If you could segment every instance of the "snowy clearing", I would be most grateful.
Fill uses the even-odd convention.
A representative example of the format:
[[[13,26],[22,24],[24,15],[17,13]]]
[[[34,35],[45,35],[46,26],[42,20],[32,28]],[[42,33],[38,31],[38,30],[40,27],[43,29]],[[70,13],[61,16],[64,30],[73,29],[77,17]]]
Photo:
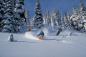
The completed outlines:
[[[25,38],[24,34],[14,34],[15,41],[16,40],[18,40],[18,42],[10,42],[9,43],[8,38],[10,34],[6,33],[0,33],[0,57],[86,57],[86,36],[85,34],[77,33],[73,33],[73,35],[71,36],[67,36],[69,35],[64,36],[63,34],[65,34],[65,30],[64,32],[62,32],[60,36],[45,36],[46,38],[46,40],[41,40],[43,41],[29,39]]]

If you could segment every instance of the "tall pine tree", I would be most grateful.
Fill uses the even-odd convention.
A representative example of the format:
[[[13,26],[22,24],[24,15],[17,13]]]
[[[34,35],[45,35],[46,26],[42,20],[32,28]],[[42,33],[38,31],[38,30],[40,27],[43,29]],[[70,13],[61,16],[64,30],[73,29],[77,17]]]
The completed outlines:
[[[24,5],[24,1],[20,0],[15,1],[17,0],[4,0],[4,7],[5,9],[4,14],[5,12],[4,17],[4,21],[3,19],[4,24],[3,28],[3,32],[8,32],[17,33],[22,31],[23,30],[25,29],[21,29],[25,27],[22,25],[25,25],[25,14]],[[18,1],[18,2],[17,3],[17,1]]]
[[[36,5],[35,12],[34,25],[35,28],[41,28],[43,25],[43,17],[41,11],[40,1],[38,0],[36,0]]]
[[[3,5],[4,7],[3,2],[3,0],[0,0],[0,31],[2,31],[3,25],[3,20],[4,10]]]
[[[70,17],[72,26],[73,26],[73,28],[77,30],[82,32],[86,32],[86,8],[82,0],[80,2],[80,7],[78,8],[76,8],[76,11],[74,8],[72,16]]]
[[[15,4],[15,0],[4,0],[4,3],[3,1],[5,11],[4,12],[4,18],[3,22],[4,22],[3,30],[1,31],[6,32],[17,32],[16,26],[14,18],[14,12]]]
[[[24,0],[18,0],[17,4],[16,2],[15,11],[15,19],[17,22],[19,29],[18,27],[19,32],[25,32],[26,28],[26,22],[25,11],[24,4]]]

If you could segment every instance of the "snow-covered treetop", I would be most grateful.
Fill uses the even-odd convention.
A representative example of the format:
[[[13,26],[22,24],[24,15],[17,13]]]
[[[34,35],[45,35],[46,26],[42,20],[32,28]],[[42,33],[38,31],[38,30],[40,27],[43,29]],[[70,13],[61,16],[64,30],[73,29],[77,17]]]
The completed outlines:
[[[71,17],[69,18],[74,20],[77,19],[75,20],[82,19],[84,18],[86,15],[86,7],[83,2],[84,1],[80,0],[80,4],[79,8],[73,8],[73,13]],[[83,18],[82,18],[82,17],[83,17]]]
[[[80,11],[86,11],[86,8],[82,0],[80,0]]]

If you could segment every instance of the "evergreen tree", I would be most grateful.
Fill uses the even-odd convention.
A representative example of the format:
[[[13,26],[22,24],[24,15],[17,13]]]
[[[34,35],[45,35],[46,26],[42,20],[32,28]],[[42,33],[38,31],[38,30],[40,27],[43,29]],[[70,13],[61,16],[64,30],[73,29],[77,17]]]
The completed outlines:
[[[82,1],[82,0],[80,2],[80,8],[75,8],[78,10],[73,10],[73,13],[71,17],[70,16],[72,27],[73,25],[73,28],[79,31],[84,32],[86,31],[86,25],[85,27],[86,23],[86,7],[85,7],[83,2]]]
[[[5,11],[4,12],[4,18],[3,22],[4,22],[3,30],[1,31],[6,32],[17,32],[17,30],[14,18],[14,12],[15,4],[15,0],[4,0],[4,3],[3,1]]]
[[[3,19],[4,11],[3,5],[4,6],[3,4],[3,0],[0,0],[0,31],[2,31],[3,25],[3,21],[2,23]]]
[[[6,32],[10,32],[15,33],[22,32],[23,29],[24,31],[24,25],[26,25],[25,22],[25,15],[24,4],[24,0],[16,0],[18,1],[14,0],[4,0],[4,3],[3,1],[5,11],[4,12],[4,17],[3,24],[4,22],[3,30],[1,31]]]
[[[86,7],[83,2],[82,0],[80,2],[80,18],[78,26],[82,29],[79,29],[83,32],[86,32]]]
[[[36,0],[36,5],[35,12],[34,25],[35,28],[41,28],[43,25],[43,17],[41,12],[40,1],[38,0]]]
[[[65,13],[64,18],[64,25],[65,29],[71,29],[70,17],[70,15],[69,17],[67,13]]]
[[[17,21],[18,27],[19,32],[25,32],[26,30],[26,22],[25,11],[24,4],[24,0],[18,0],[17,4],[16,2],[15,11],[15,20]]]

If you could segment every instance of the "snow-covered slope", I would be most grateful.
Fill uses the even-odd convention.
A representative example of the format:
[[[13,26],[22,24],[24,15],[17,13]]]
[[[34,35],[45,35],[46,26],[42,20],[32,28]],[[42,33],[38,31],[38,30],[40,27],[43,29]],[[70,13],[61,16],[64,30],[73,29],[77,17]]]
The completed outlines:
[[[14,38],[19,41],[17,42],[10,42],[9,43],[8,38],[10,34],[6,33],[0,33],[0,57],[86,57],[86,35],[81,33],[73,32],[71,36],[67,34],[71,33],[69,32],[71,31],[66,31],[62,32],[59,36],[45,36],[46,38],[46,40],[41,41],[33,40],[25,38],[24,34],[14,34]]]

